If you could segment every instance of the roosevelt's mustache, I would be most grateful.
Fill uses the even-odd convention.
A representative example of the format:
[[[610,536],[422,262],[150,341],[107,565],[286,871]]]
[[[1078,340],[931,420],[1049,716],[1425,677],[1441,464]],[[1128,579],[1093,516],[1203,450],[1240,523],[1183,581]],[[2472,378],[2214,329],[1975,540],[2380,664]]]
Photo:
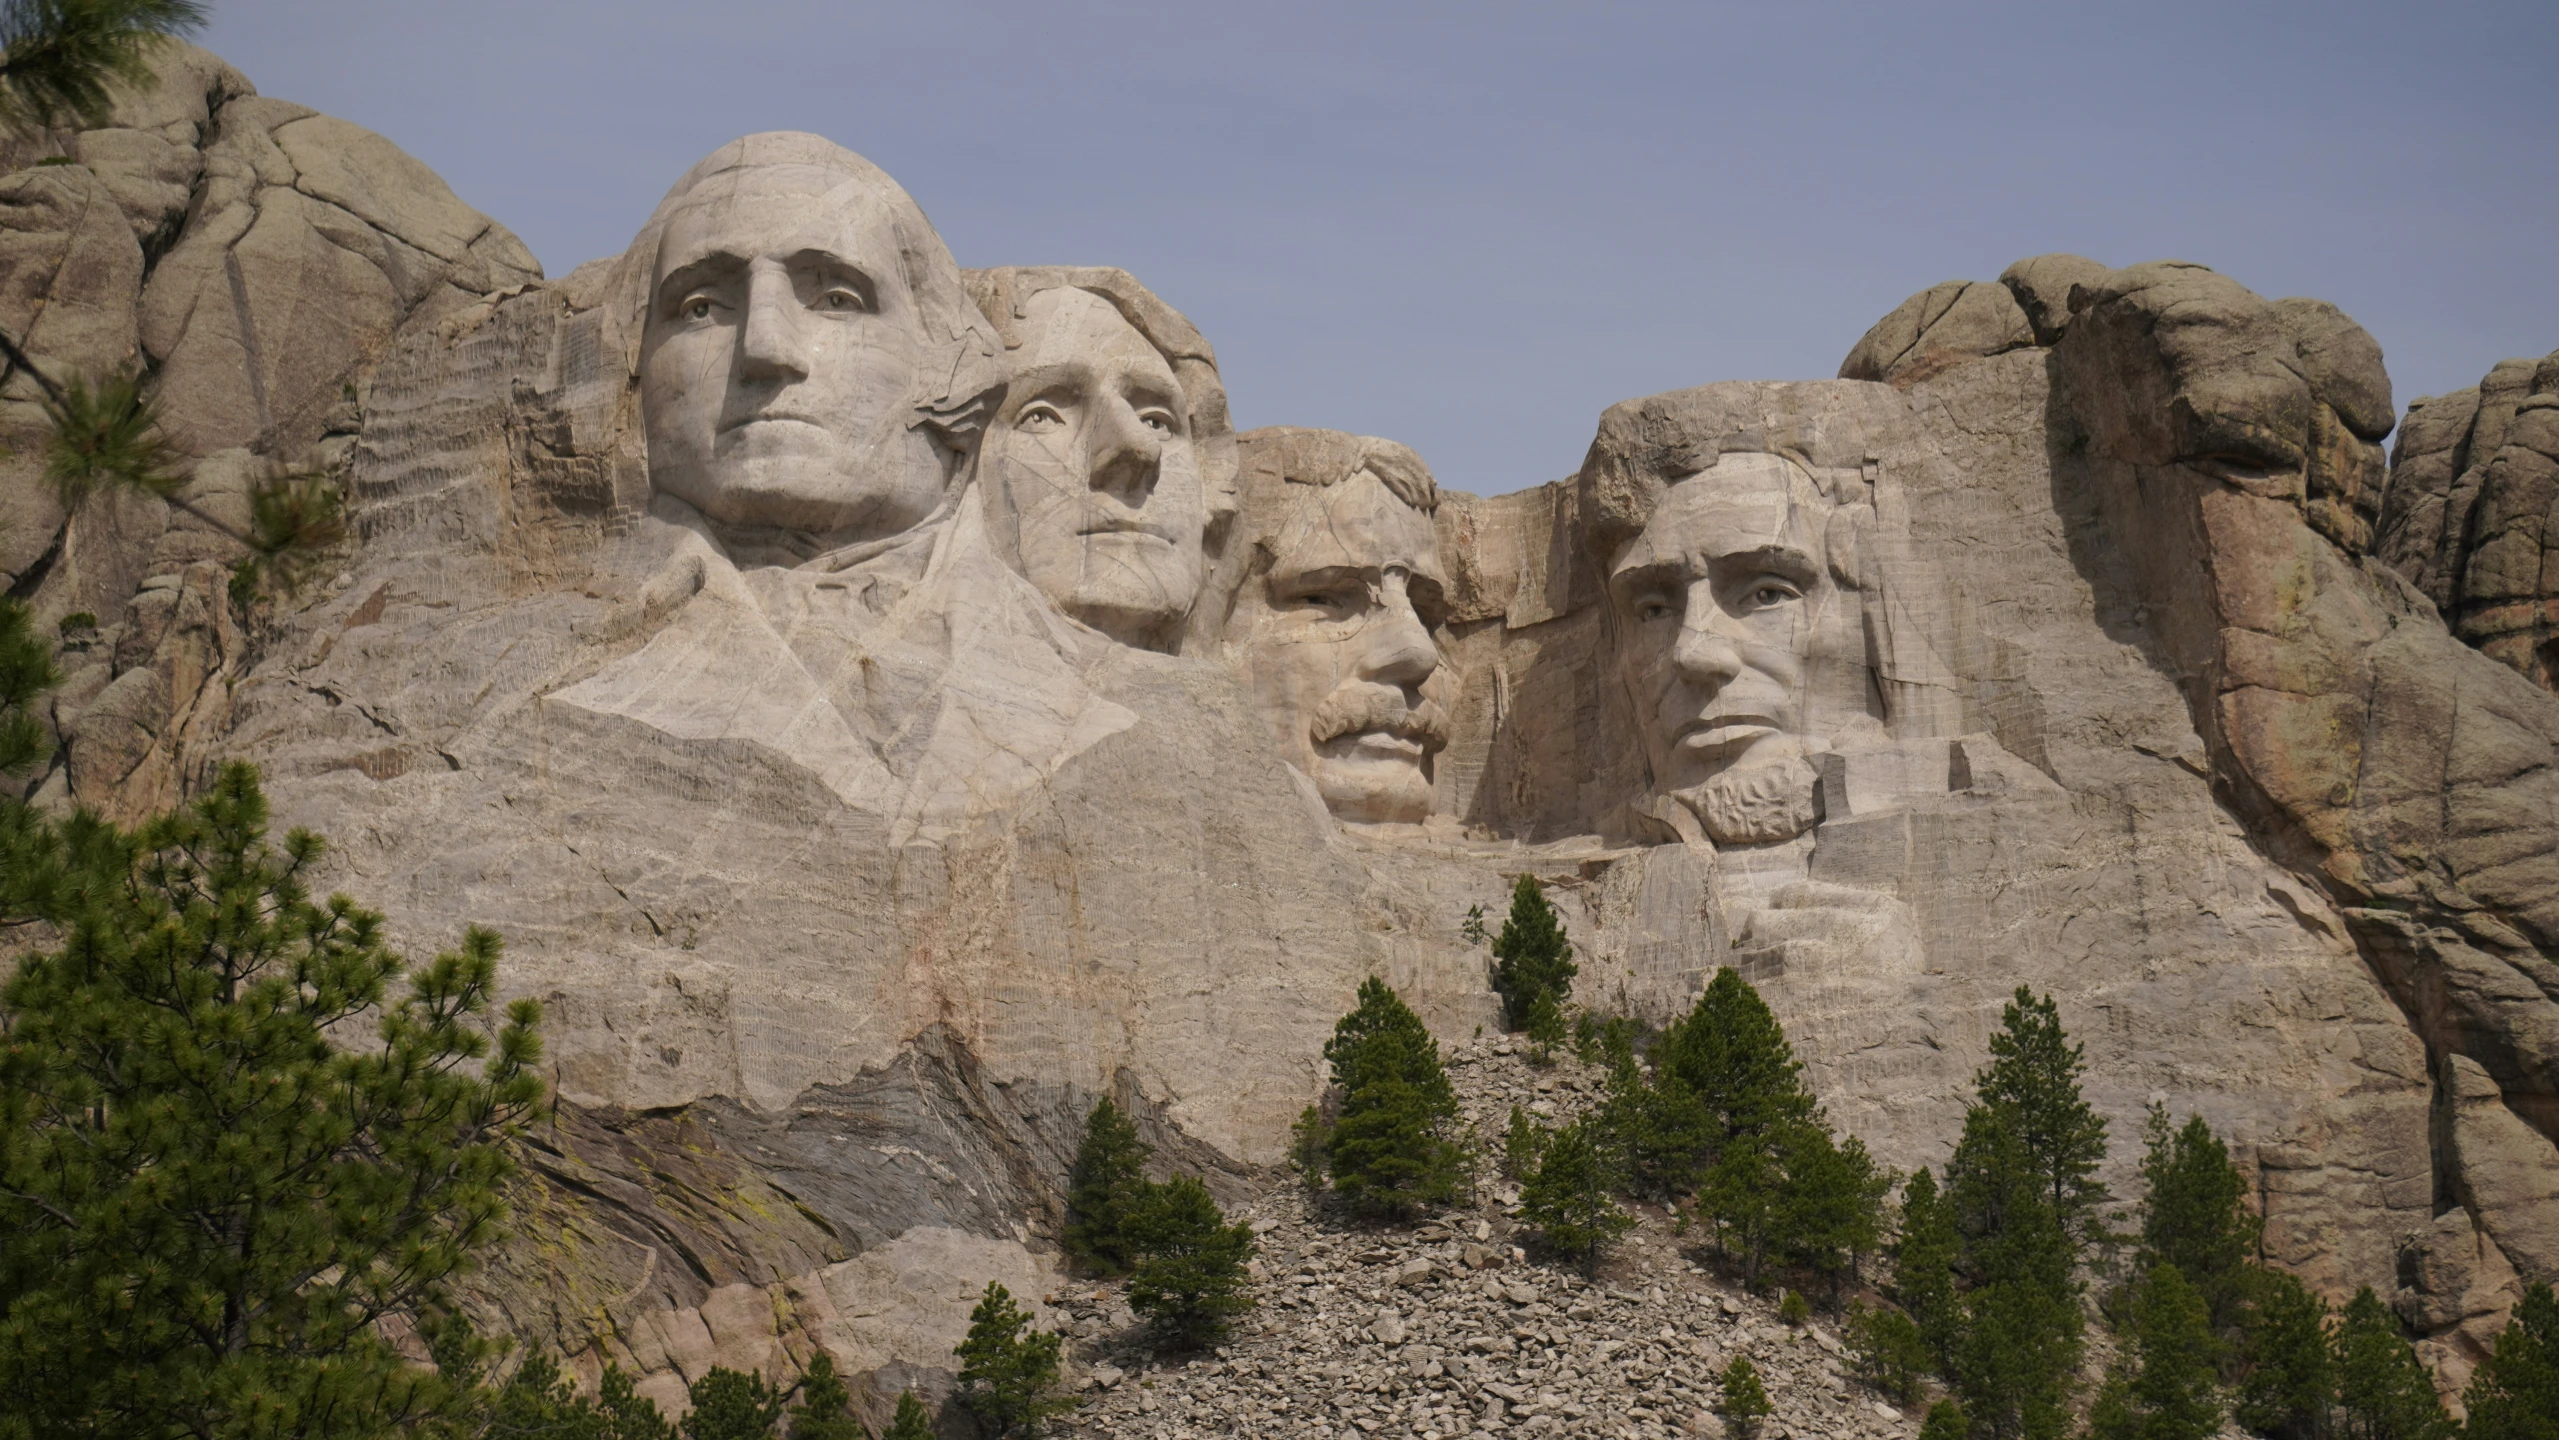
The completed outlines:
[[[1335,691],[1317,707],[1310,729],[1312,739],[1319,745],[1344,735],[1382,731],[1421,743],[1427,749],[1442,748],[1447,741],[1449,722],[1445,709],[1427,698],[1411,705],[1400,691],[1385,686],[1363,685]]]

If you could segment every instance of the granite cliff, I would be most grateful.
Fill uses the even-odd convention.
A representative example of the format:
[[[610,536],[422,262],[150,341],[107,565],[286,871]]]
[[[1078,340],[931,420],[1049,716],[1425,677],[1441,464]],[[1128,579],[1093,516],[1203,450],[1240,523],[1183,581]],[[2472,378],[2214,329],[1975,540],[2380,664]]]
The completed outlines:
[[[546,280],[520,244],[380,137],[271,99],[192,49],[102,128],[18,146],[0,183],[0,321],[59,372],[143,366],[215,514],[277,466],[338,475],[356,533],[309,591],[242,610],[226,596],[228,541],[151,500],[61,516],[21,458],[0,476],[0,565],[66,645],[46,800],[130,816],[172,803],[225,759],[256,761],[284,818],[333,838],[335,875],[423,951],[480,922],[507,935],[512,986],[546,1001],[559,1114],[536,1138],[521,1230],[480,1299],[508,1327],[644,1371],[662,1396],[708,1364],[769,1365],[823,1344],[878,1390],[936,1382],[969,1295],[990,1278],[1038,1295],[1053,1274],[1060,1180],[1084,1111],[1114,1094],[1165,1154],[1244,1194],[1317,1088],[1320,1043],[1363,975],[1382,974],[1452,1041],[1496,1014],[1459,917],[1535,874],[1568,913],[1589,1002],[1662,1019],[1721,964],[1743,966],[1787,1023],[1833,1116],[1896,1167],[1942,1160],[2002,999],[2021,982],[2056,994],[2120,1138],[2150,1100],[2208,1118],[2258,1184],[2272,1257],[2330,1293],[2381,1287],[2456,1384],[2528,1279],[2559,1275],[2559,701],[2551,682],[2552,363],[2396,414],[2378,346],[2332,305],[2261,298],[2203,267],[2044,257],[1918,294],[1860,339],[1835,380],[1715,384],[1613,405],[1572,478],[1489,500],[1451,489],[1393,441],[1292,427],[1233,434],[1209,341],[1124,272],[1054,265],[963,273],[893,180],[815,136],[749,136],[683,177],[625,254]],[[21,383],[0,391],[0,435],[40,425]]]

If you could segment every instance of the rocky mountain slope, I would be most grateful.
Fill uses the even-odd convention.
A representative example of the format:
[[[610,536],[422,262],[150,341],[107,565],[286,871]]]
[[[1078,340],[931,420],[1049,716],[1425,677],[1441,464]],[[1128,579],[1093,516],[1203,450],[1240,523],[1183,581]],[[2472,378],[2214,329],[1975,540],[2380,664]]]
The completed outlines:
[[[304,593],[244,610],[226,597],[230,542],[148,498],[61,515],[36,479],[29,387],[0,388],[0,570],[64,640],[45,801],[131,817],[174,803],[225,758],[260,764],[282,818],[333,838],[332,882],[385,909],[402,945],[425,955],[477,921],[507,934],[509,985],[546,1001],[559,1117],[536,1138],[523,1234],[477,1297],[496,1323],[672,1393],[708,1363],[777,1368],[823,1344],[876,1396],[943,1382],[968,1300],[987,1281],[1056,1294],[1059,1187],[1082,1115],[1112,1094],[1164,1155],[1275,1222],[1273,1266],[1316,1276],[1289,1322],[1182,1384],[1236,1398],[1385,1357],[1380,1308],[1440,1353],[1351,1418],[1431,1426],[1552,1388],[1558,1418],[1638,1369],[1655,1426],[1685,1425],[1702,1345],[1743,1343],[1657,1234],[1608,1291],[1467,1270],[1471,1227],[1430,1241],[1440,1304],[1419,1305],[1269,1186],[1331,1025],[1364,975],[1381,974],[1451,1041],[1494,1014],[1462,916],[1533,874],[1567,915],[1589,1003],[1660,1020],[1720,964],[1742,966],[1783,1018],[1830,1113],[1896,1168],[1942,1160],[2001,1000],[2020,983],[2055,993],[2120,1134],[2155,1097],[2226,1134],[2267,1209],[2269,1253],[2333,1295],[2380,1286],[2456,1384],[2527,1278],[2559,1278],[2559,708],[2548,678],[2551,365],[2508,365],[2400,427],[2377,345],[2332,305],[2262,298],[2202,267],[2049,256],[1919,293],[1858,342],[1836,380],[1675,389],[1610,407],[1572,480],[1486,500],[1449,486],[1398,537],[1437,548],[1428,637],[1439,739],[1424,822],[1346,824],[1272,742],[1253,651],[1202,608],[1180,654],[1114,644],[1056,614],[972,609],[1016,580],[985,550],[880,573],[735,563],[659,513],[640,376],[657,239],[547,281],[512,237],[382,138],[264,96],[211,55],[184,49],[103,128],[23,143],[0,159],[0,322],[63,373],[139,366],[194,462],[189,499],[236,517],[255,478],[315,466],[344,484],[356,536]],[[1854,719],[1798,759],[1800,832],[1766,841],[1704,835],[1647,750],[1619,563],[1675,495],[1729,458],[1816,497],[1838,536],[1795,578],[1833,594]],[[825,673],[921,675],[922,706],[866,719],[819,699],[785,716],[835,735],[881,726],[855,760],[909,766],[930,805],[882,804],[798,743],[726,727],[759,676],[726,669],[786,588],[808,615],[875,605],[912,631],[826,653]],[[1224,503],[1204,607],[1282,549],[1278,503],[1359,474],[1262,478],[1261,508]],[[1047,725],[1070,740],[1028,758],[979,726]],[[1519,1365],[1553,1338],[1581,1379]],[[1184,1396],[1126,1381],[1102,1407]],[[1817,1360],[1796,1403],[1830,1415]],[[1194,334],[1179,357],[1194,381],[1215,362]]]

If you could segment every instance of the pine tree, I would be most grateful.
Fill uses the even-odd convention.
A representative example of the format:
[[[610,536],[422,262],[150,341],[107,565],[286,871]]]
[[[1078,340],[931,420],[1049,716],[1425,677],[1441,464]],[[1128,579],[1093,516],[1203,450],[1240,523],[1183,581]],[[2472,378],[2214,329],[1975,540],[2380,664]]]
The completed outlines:
[[[1515,1180],[1524,1180],[1533,1173],[1542,1156],[1548,1132],[1534,1122],[1524,1109],[1513,1104],[1505,1133],[1502,1163],[1503,1173]]]
[[[450,1384],[405,1364],[372,1325],[376,1315],[424,1311],[500,1232],[513,1161],[505,1143],[540,1101],[538,1006],[523,1000],[494,1015],[499,938],[474,928],[458,950],[408,973],[408,994],[386,1003],[386,990],[409,967],[388,947],[379,917],[342,896],[314,904],[302,878],[323,850],[317,837],[294,831],[280,851],[266,843],[267,803],[249,766],[230,765],[196,803],[129,836],[91,818],[48,824],[16,811],[50,878],[15,887],[30,909],[0,919],[47,919],[56,947],[25,956],[0,994],[8,1045],[0,1053],[0,1410],[31,1432],[220,1433],[247,1426],[345,1435],[463,1401]],[[358,1035],[370,1020],[373,1043],[342,1049],[330,1037]]]
[[[901,1392],[890,1427],[881,1440],[935,1440],[931,1417],[920,1400],[912,1390]]]
[[[1891,1187],[1891,1175],[1877,1166],[1859,1138],[1835,1141],[1828,1127],[1817,1120],[1790,1127],[1780,1153],[1785,1173],[1775,1228],[1781,1253],[1791,1262],[1807,1268],[1826,1281],[1832,1308],[1839,1304],[1844,1283],[1854,1277],[1860,1258],[1881,1243],[1884,1200]]]
[[[1978,1103],[1970,1110],[1950,1168],[1945,1200],[1953,1214],[1960,1243],[1958,1275],[1970,1281],[1949,1355],[1949,1373],[1974,1428],[2000,1440],[2052,1440],[2068,1428],[2070,1383],[2081,1354],[2083,1319],[2076,1276],[2077,1249],[2048,1202],[2047,1176],[2010,1125],[2011,1112]]]
[[[1563,1003],[1569,998],[1570,984],[1579,971],[1560,918],[1533,877],[1522,875],[1515,882],[1510,910],[1491,947],[1496,958],[1492,984],[1503,1000],[1506,1029],[1529,1032],[1539,1043],[1554,1044],[1562,1040]],[[1538,1035],[1541,1019],[1556,1034]],[[1547,1015],[1538,1015],[1540,999],[1550,1002]]]
[[[2190,1117],[2183,1127],[2171,1128],[2164,1106],[2152,1105],[2145,1129],[2146,1150],[2141,1170],[2147,1189],[2140,1213],[2138,1269],[2144,1273],[2161,1264],[2174,1265],[2204,1298],[2215,1333],[2228,1333],[2239,1325],[2254,1280],[2251,1265],[2263,1222],[2246,1204],[2248,1187],[2224,1145],[2200,1117]]]
[[[1899,1310],[1851,1305],[1844,1328],[1844,1341],[1851,1363],[1861,1378],[1901,1406],[1910,1406],[1918,1400],[1925,1377],[1935,1368],[1935,1354],[1915,1321]]]
[[[831,1354],[821,1349],[813,1356],[802,1377],[799,1388],[799,1400],[790,1417],[788,1440],[868,1440],[867,1430],[851,1412],[851,1392],[837,1374]]]
[[[2091,1440],[2205,1440],[2219,1429],[2223,1410],[2215,1384],[2219,1353],[2205,1299],[2174,1264],[2160,1263],[2139,1279],[2130,1296],[2129,1354],[2116,1364],[2092,1412]]]
[[[1458,1118],[1456,1098],[1431,1035],[1409,1008],[1380,980],[1372,976],[1361,985],[1358,1006],[1340,1021],[1324,1052],[1341,1095],[1339,1112],[1323,1141],[1331,1185],[1356,1211],[1398,1218],[1424,1207],[1451,1203],[1462,1193],[1468,1180],[1469,1156],[1453,1134]]]
[[[198,30],[205,21],[207,6],[199,0],[13,0],[0,9],[0,123],[24,135],[59,126],[99,127],[111,118],[114,85],[144,88],[157,84],[150,63],[171,38]]]
[[[1133,1122],[1106,1096],[1089,1112],[1080,1146],[1069,1173],[1062,1246],[1071,1259],[1101,1274],[1124,1273],[1135,1261],[1127,1233],[1129,1217],[1147,1186],[1143,1170],[1152,1150],[1142,1142]]]
[[[1148,1185],[1130,1217],[1129,1230],[1138,1259],[1128,1292],[1130,1308],[1152,1321],[1163,1340],[1193,1349],[1218,1342],[1234,1319],[1255,1307],[1245,1267],[1257,1248],[1249,1225],[1229,1224],[1204,1185],[1195,1177],[1181,1175],[1165,1185]]]
[[[1962,1321],[1949,1340],[1948,1369],[1973,1428],[1999,1440],[2045,1440],[2067,1432],[2073,1375],[2081,1357],[2084,1324],[2076,1272],[2106,1193],[2094,1176],[2105,1149],[2105,1124],[2081,1096],[2082,1048],[2067,1042],[2052,1001],[2020,987],[1991,1043],[1992,1062],[1976,1076],[1976,1090],[1940,1196],[1958,1241],[1955,1275],[1963,1283]]]
[[[1918,1440],[1967,1440],[1971,1427],[1959,1402],[1952,1399],[1942,1399],[1931,1405],[1923,1420]]]
[[[687,1388],[691,1406],[679,1425],[684,1440],[772,1440],[786,1409],[787,1392],[769,1384],[761,1376],[715,1366]]]
[[[2559,1440],[2559,1299],[2548,1284],[2530,1284],[2507,1329],[2499,1337],[2490,1356],[2478,1368],[2463,1396],[2468,1415],[2466,1440]]]
[[[1942,1200],[1931,1172],[1924,1166],[1914,1172],[1903,1191],[1900,1226],[1892,1247],[1894,1265],[1893,1296],[1903,1306],[1941,1366],[1951,1350],[1960,1315],[1953,1274],[1960,1244],[1950,1207]]]
[[[973,1311],[967,1336],[953,1352],[962,1360],[956,1398],[996,1440],[1034,1432],[1047,1418],[1073,1408],[1074,1400],[1057,1394],[1062,1343],[1058,1334],[1031,1329],[1029,1315],[1017,1307],[1002,1284],[990,1282]]]
[[[1814,1104],[1801,1083],[1801,1068],[1777,1020],[1758,993],[1732,967],[1719,968],[1689,1013],[1668,1027],[1653,1053],[1656,1071],[1676,1078],[1705,1110],[1717,1147],[1734,1136],[1762,1134],[1810,1115]]]
[[[2106,1123],[2083,1098],[2078,1082],[2085,1069],[2084,1047],[2070,1043],[2058,1019],[2056,1002],[2021,985],[2003,1012],[2002,1030],[1990,1039],[1992,1063],[1975,1077],[1979,1104],[2003,1113],[2045,1187],[2048,1207],[2075,1245],[2084,1246],[2091,1237],[2098,1210],[2109,1196],[2095,1175],[2106,1154]]]
[[[1594,1272],[1602,1256],[1635,1223],[1612,1198],[1618,1174],[1598,1126],[1586,1119],[1569,1124],[1545,1138],[1537,1166],[1521,1186],[1520,1219],[1538,1233],[1545,1248]]]
[[[1694,1102],[1687,1121],[1708,1146],[1697,1188],[1697,1210],[1710,1224],[1719,1250],[1740,1260],[1745,1283],[1754,1286],[1767,1259],[1784,1253],[1793,1238],[1789,1222],[1816,1212],[1827,1197],[1789,1183],[1790,1166],[1806,1168],[1818,1184],[1828,1132],[1780,1024],[1753,987],[1728,966],[1718,971],[1688,1014],[1668,1028],[1653,1052],[1659,1086],[1681,1088]]]
[[[2251,1305],[2243,1323],[2242,1364],[2234,1415],[2251,1432],[2278,1440],[2322,1440],[2329,1432],[2337,1382],[2327,1303],[2287,1272],[2260,1269],[2253,1280]]]
[[[2338,1392],[2335,1429],[2341,1440],[2450,1440],[2458,1432],[2444,1409],[2430,1377],[2401,1333],[2397,1319],[2369,1287],[2362,1288],[2341,1314],[2334,1341]]]
[[[1720,1400],[1717,1409],[1736,1434],[1744,1440],[1755,1434],[1762,1420],[1773,1412],[1773,1407],[1755,1367],[1746,1355],[1736,1355],[1718,1377]]]
[[[664,1419],[654,1402],[636,1393],[631,1377],[616,1365],[608,1364],[601,1378],[598,1395],[593,1407],[597,1427],[594,1440],[673,1440],[676,1428]]]

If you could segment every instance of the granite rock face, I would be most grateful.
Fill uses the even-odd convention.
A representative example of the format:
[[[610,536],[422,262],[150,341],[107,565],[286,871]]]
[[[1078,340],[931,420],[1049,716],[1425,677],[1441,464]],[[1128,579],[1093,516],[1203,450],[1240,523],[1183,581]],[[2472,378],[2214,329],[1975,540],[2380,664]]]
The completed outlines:
[[[2539,360],[2508,360],[2494,367],[2476,387],[2413,402],[2395,447],[2374,552],[2432,600],[2457,635],[2546,689],[2559,690],[2559,418],[2559,354]]]
[[[2473,572],[2523,584],[2538,392],[2503,369],[2468,410],[2420,408],[2389,471],[2390,385],[2369,335],[2319,301],[2266,300],[2201,267],[2046,256],[1921,293],[1866,335],[1836,380],[1707,385],[1613,405],[1571,479],[1479,499],[1393,441],[1295,426],[1232,434],[1212,348],[1174,308],[1119,270],[1041,265],[962,273],[907,193],[863,159],[812,135],[747,136],[689,171],[621,255],[542,281],[519,245],[374,136],[262,98],[212,58],[185,51],[108,129],[51,139],[0,181],[0,320],[66,368],[150,359],[202,505],[229,514],[276,464],[337,466],[355,534],[313,590],[242,612],[226,596],[224,543],[143,503],[61,519],[16,475],[0,541],[45,622],[70,617],[45,799],[132,815],[175,802],[219,760],[256,761],[284,820],[331,836],[333,874],[421,952],[480,922],[507,935],[509,984],[545,1001],[560,1120],[535,1139],[524,1231],[478,1297],[501,1324],[673,1396],[710,1364],[774,1369],[825,1345],[879,1397],[947,1384],[947,1345],[986,1278],[1035,1297],[1051,1287],[1063,1174],[1087,1109],[1115,1096],[1166,1160],[1237,1199],[1257,1192],[1320,1081],[1320,1046],[1365,975],[1385,976],[1452,1042],[1498,1015],[1461,917],[1535,875],[1566,913],[1588,1003],[1659,1022],[1684,1009],[1716,966],[1739,966],[1778,1009],[1831,1115],[1897,1168],[1943,1160],[2003,1002],[2019,984],[2056,994],[2117,1140],[2106,1178],[2129,1194],[2145,1104],[2208,1118],[2257,1184],[2273,1256],[2331,1294],[2386,1288],[2456,1381],[2526,1281],[2559,1267],[2559,701],[2460,619]]]

